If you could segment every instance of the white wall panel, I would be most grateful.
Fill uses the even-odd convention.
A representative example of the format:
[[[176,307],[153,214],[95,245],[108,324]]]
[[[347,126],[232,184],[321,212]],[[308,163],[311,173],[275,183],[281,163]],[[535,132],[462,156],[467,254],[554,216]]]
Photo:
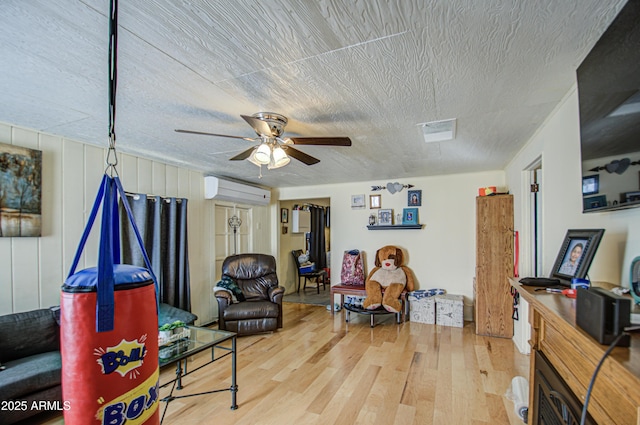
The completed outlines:
[[[65,139],[63,139],[63,147],[62,168],[57,170],[62,179],[62,198],[53,201],[62,205],[63,221],[62,235],[58,236],[62,239],[63,251],[63,270],[68,273],[74,258],[85,224],[84,205],[84,145]],[[47,190],[49,184],[43,181],[43,190]],[[79,267],[84,269],[84,263],[81,259]]]
[[[84,217],[82,221],[83,228],[87,223],[99,189],[106,166],[105,159],[106,150],[85,144],[85,167],[85,175],[83,176],[84,184]],[[100,210],[88,238],[83,252],[84,256],[84,265],[79,267],[79,269],[97,266],[102,209]]]
[[[190,197],[192,194],[190,187],[191,184],[191,180],[189,171],[185,169],[179,169],[177,178],[178,186],[177,197]],[[202,190],[200,193],[194,192],[194,199],[203,199],[204,188],[200,190]],[[202,185],[204,184],[202,181]]]
[[[19,311],[23,311],[38,308],[39,302],[39,237],[13,237],[12,240],[12,249],[14,253],[21,253],[18,255],[13,255],[13,280],[17,279],[20,283],[19,287],[14,287],[13,296],[13,307]],[[12,139],[12,144],[32,149],[39,149],[38,142],[38,135],[36,132],[14,127]]]
[[[13,290],[12,267],[12,253],[11,238],[2,237],[0,240],[0,263],[3,265],[0,268],[0,295],[0,314],[1,314],[13,311]]]
[[[138,158],[137,165],[138,187],[137,193],[153,194],[153,165],[152,161],[142,158]]]
[[[156,194],[161,193],[166,194],[166,165],[154,162],[152,164],[152,189],[148,193],[152,194]]]
[[[69,270],[63,270],[63,246],[62,242],[63,220],[62,203],[56,201],[62,198],[62,176],[59,171],[62,167],[63,145],[62,138],[44,134],[40,134],[40,148],[43,152],[43,172],[42,176],[43,182],[47,182],[47,190],[42,192],[42,236],[40,240],[40,305],[47,306],[59,304],[60,294],[60,288]]]
[[[11,244],[12,238],[0,237],[0,311],[1,312],[8,312],[13,310],[13,299],[12,276],[11,257],[12,253]],[[12,126],[0,123],[0,143],[11,144]]]
[[[2,237],[0,239],[0,293],[0,312],[13,310],[13,298],[12,275],[13,271],[12,260],[12,238]],[[8,144],[12,144],[12,128],[11,126],[0,123],[0,143]]]
[[[119,173],[121,181],[123,187],[126,192],[130,192],[141,193],[138,189],[137,158],[133,156],[125,154],[121,154],[119,158]]]
[[[173,197],[178,197],[178,168],[176,167],[167,165],[165,170],[166,192],[166,196]]]

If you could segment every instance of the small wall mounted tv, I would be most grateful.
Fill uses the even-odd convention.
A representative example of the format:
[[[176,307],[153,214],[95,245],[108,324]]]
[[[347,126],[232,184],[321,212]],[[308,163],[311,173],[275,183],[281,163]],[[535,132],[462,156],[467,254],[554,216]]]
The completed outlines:
[[[600,195],[613,200],[621,199],[619,194],[639,190],[637,177],[640,161],[640,0],[629,0],[622,8],[580,65],[576,72],[579,102],[581,150],[583,176],[599,175]],[[612,203],[610,209],[620,209],[640,206],[640,202],[626,202]],[[620,164],[633,164],[623,168],[613,166]],[[594,209],[585,209],[584,212],[593,212]]]

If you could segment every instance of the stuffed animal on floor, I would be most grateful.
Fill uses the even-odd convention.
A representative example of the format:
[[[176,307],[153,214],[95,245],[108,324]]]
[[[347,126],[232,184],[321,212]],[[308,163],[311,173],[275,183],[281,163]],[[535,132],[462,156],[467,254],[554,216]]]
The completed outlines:
[[[378,309],[381,305],[388,311],[393,312],[399,312],[401,308],[400,296],[405,287],[409,291],[414,290],[414,280],[412,270],[403,265],[403,254],[400,248],[390,245],[380,248],[376,253],[375,266],[371,271],[368,276],[365,283],[365,288],[367,296],[363,303],[363,307],[370,310]]]

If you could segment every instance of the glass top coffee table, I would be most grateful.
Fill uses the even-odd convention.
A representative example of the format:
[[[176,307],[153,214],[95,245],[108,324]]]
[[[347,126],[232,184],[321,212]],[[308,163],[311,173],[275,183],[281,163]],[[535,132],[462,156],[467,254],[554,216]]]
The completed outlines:
[[[170,394],[160,400],[166,403],[162,414],[161,423],[164,418],[169,402],[176,399],[225,391],[230,391],[232,400],[231,410],[237,409],[236,396],[238,389],[236,382],[236,333],[225,331],[192,326],[188,326],[188,336],[159,347],[159,367],[176,364],[176,378],[159,386],[163,388],[171,384]],[[174,390],[182,390],[182,377],[183,377],[196,371],[227,356],[232,356],[231,387],[196,393],[180,395],[174,395]],[[187,358],[208,349],[211,349],[211,359],[204,364],[192,370],[187,370]]]

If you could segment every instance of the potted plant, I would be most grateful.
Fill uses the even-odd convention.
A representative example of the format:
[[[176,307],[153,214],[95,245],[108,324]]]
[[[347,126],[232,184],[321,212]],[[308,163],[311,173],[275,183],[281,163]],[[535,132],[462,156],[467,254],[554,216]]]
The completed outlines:
[[[187,325],[183,322],[178,320],[171,323],[166,323],[159,327],[159,340],[161,341],[161,345],[172,341],[172,336],[185,333],[189,329],[185,329]]]

